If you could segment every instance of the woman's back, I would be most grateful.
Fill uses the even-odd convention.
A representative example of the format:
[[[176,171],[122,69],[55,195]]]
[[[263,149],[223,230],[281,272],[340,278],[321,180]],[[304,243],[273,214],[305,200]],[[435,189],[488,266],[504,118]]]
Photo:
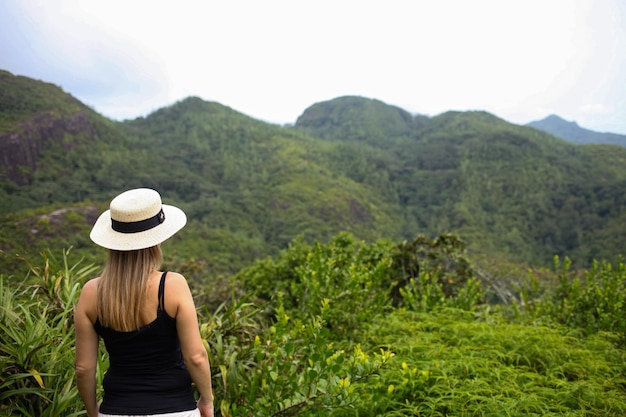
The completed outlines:
[[[158,279],[159,285],[149,285],[157,290],[156,294],[150,290],[146,293],[144,325],[139,329],[127,332],[115,330],[101,325],[98,317],[94,325],[96,331],[103,339],[109,355],[110,365],[103,382],[105,395],[101,407],[101,412],[108,414],[156,414],[183,411],[195,407],[195,403],[189,374],[184,363],[177,334],[176,319],[168,314],[165,304],[166,272]],[[152,307],[152,314],[148,311]]]
[[[85,405],[88,417],[107,415],[146,415],[166,413],[180,417],[200,414],[204,417],[214,416],[210,364],[200,333],[194,301],[188,283],[182,275],[174,272],[163,274],[158,271],[162,262],[161,243],[170,238],[186,224],[186,215],[177,207],[163,204],[157,191],[145,188],[125,191],[112,200],[109,208],[99,216],[89,236],[98,245],[110,251],[101,277],[88,281],[83,287],[75,312],[76,349],[75,360],[76,379],[79,393]],[[109,356],[110,365],[104,380],[104,400],[100,411],[97,395],[97,375],[100,339],[104,339]],[[200,396],[196,405],[192,389],[192,380]]]

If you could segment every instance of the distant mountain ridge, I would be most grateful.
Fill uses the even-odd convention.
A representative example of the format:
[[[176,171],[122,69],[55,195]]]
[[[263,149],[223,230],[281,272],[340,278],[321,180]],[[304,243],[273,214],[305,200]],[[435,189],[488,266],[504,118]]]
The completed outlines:
[[[613,144],[626,147],[626,135],[622,135],[608,132],[598,132],[580,127],[575,121],[567,121],[556,115],[551,115],[543,119],[528,123],[527,125],[546,132],[570,142],[577,144]]]

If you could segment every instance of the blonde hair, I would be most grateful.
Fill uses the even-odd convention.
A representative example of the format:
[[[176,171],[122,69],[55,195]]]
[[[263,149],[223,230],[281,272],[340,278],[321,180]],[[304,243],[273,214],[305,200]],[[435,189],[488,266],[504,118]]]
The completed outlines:
[[[159,245],[138,250],[124,251],[110,250],[108,258],[99,282],[98,289],[97,315],[102,325],[118,331],[133,331],[141,327],[141,311],[148,289],[148,280],[151,272],[160,268],[162,261],[162,253]]]

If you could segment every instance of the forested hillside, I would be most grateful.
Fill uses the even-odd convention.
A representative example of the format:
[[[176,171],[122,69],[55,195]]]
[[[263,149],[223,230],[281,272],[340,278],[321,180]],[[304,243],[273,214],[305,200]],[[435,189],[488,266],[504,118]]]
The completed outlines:
[[[274,253],[300,235],[309,241],[326,241],[342,230],[368,241],[384,238],[409,240],[419,234],[436,236],[445,231],[460,235],[473,255],[542,265],[548,263],[555,254],[571,256],[579,265],[589,264],[594,257],[612,259],[626,250],[626,170],[626,149],[600,145],[578,147],[536,129],[513,125],[485,112],[448,112],[432,118],[412,114],[379,101],[356,97],[343,97],[313,105],[305,110],[294,126],[278,126],[259,121],[222,105],[192,97],[133,121],[117,122],[106,119],[55,86],[0,71],[0,233],[1,265],[4,273],[12,273],[20,265],[15,254],[35,254],[47,247],[74,247],[75,256],[97,261],[103,255],[93,248],[86,235],[95,217],[119,191],[134,187],[153,187],[161,192],[166,203],[178,204],[189,214],[190,224],[178,238],[173,262],[188,264],[191,272],[200,265],[215,273],[236,271],[254,260]]]
[[[532,128],[513,125],[485,112],[448,112],[430,119],[419,116],[410,119],[406,113],[378,102],[354,97],[344,97],[311,106],[298,120],[296,126],[312,134],[342,142],[342,158],[338,158],[334,169],[355,180],[388,192],[386,184],[377,185],[375,178],[386,178],[395,192],[395,203],[402,211],[405,232],[409,235],[418,231],[433,235],[440,231],[452,231],[461,235],[478,251],[521,261],[546,262],[555,254],[568,255],[587,263],[594,258],[609,258],[626,250],[626,169],[626,150],[613,146],[576,146]],[[374,112],[378,117],[363,117]]]
[[[23,116],[22,105],[12,110],[15,98],[34,91],[35,98],[23,101],[39,103],[38,97],[56,94],[58,102],[76,102],[69,95],[48,84],[2,73],[2,105],[6,127],[0,133],[0,147],[3,157],[0,194],[1,236],[4,269],[11,271],[20,263],[13,254],[35,254],[47,247],[73,246],[75,255],[97,260],[101,254],[88,242],[88,230],[96,215],[121,190],[136,187],[151,187],[160,191],[165,201],[179,205],[189,214],[190,224],[182,233],[177,247],[184,255],[183,264],[189,259],[222,273],[236,270],[257,258],[273,253],[299,235],[309,239],[327,240],[340,230],[351,231],[361,238],[370,240],[397,234],[401,226],[397,208],[374,189],[331,171],[327,163],[336,146],[291,130],[258,121],[219,104],[191,98],[158,111],[146,118],[124,123],[110,122],[85,107],[53,106],[50,99],[38,107],[32,105],[31,118]],[[73,125],[72,120],[82,120],[80,125]],[[37,122],[42,119],[50,121],[43,124]]]

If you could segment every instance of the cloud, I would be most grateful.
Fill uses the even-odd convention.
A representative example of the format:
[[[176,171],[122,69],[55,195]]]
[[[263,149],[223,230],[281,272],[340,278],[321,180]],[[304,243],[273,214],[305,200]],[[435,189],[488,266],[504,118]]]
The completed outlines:
[[[589,103],[591,104],[586,104],[580,107],[580,111],[587,114],[596,115],[608,114],[612,113],[612,109],[604,104],[600,103]]]
[[[315,2],[231,0],[227,2],[138,0],[128,1],[33,0],[28,2],[5,0],[5,12],[0,17],[0,68],[55,83],[111,118],[132,118],[191,95],[221,103],[260,119],[278,123],[292,122],[312,103],[348,94],[375,98],[417,113],[433,115],[449,110],[483,109],[518,124],[542,117],[541,108],[574,119],[595,114],[583,108],[589,103],[613,109],[612,117],[626,113],[624,70],[626,66],[626,7],[621,0],[550,0],[492,0],[390,1],[320,0]],[[621,131],[626,132],[626,121],[620,120]]]

